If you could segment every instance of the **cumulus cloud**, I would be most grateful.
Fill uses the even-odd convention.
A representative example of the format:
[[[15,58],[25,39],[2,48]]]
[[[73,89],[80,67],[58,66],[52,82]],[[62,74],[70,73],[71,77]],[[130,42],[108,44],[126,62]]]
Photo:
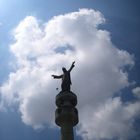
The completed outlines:
[[[85,114],[88,112],[88,116],[91,116],[90,117],[86,117],[86,115],[84,115],[81,116],[81,120],[85,123],[81,123],[81,126],[79,126],[79,130],[77,130],[78,135],[82,135],[83,138],[89,140],[95,139],[96,140],[104,139],[105,138],[111,140],[109,139],[117,138],[120,140],[126,140],[129,138],[134,138],[134,137],[136,134],[133,124],[134,122],[134,118],[139,115],[140,115],[140,111],[139,106],[140,106],[140,102],[125,104],[123,104],[120,98],[121,97],[115,97],[117,98],[109,99],[103,104],[92,111],[91,112],[92,108],[91,106],[87,107],[87,111],[85,109]]]
[[[1,87],[1,94],[2,100],[10,106],[18,102],[22,120],[25,124],[30,125],[35,128],[40,128],[46,125],[52,125],[54,121],[55,99],[56,93],[57,95],[56,87],[60,87],[60,82],[52,79],[50,74],[62,74],[61,67],[65,65],[68,69],[74,59],[76,62],[76,66],[72,73],[72,82],[73,80],[72,90],[77,94],[79,103],[78,105],[80,120],[79,126],[77,133],[85,139],[88,138],[89,140],[94,138],[98,140],[102,138],[111,138],[118,137],[124,140],[128,138],[133,133],[133,129],[131,119],[137,115],[138,107],[137,103],[124,105],[119,98],[112,98],[115,93],[126,87],[130,84],[128,77],[128,73],[125,69],[126,65],[132,67],[134,64],[133,58],[126,50],[120,50],[112,44],[110,33],[107,31],[99,28],[99,24],[104,24],[105,19],[101,13],[92,9],[81,9],[77,12],[67,13],[67,14],[54,17],[45,23],[40,22],[36,17],[29,16],[22,20],[17,27],[13,30],[14,42],[10,45],[10,49],[16,58],[16,62],[13,62],[15,66],[15,71],[9,74],[9,79]]]
[[[140,99],[140,87],[137,87],[132,90],[132,91],[135,96]]]

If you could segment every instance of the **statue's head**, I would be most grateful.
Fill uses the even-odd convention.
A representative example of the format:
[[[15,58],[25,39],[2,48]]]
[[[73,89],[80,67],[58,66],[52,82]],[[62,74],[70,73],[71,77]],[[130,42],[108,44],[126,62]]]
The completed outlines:
[[[62,67],[62,71],[65,73],[67,71],[65,67]]]

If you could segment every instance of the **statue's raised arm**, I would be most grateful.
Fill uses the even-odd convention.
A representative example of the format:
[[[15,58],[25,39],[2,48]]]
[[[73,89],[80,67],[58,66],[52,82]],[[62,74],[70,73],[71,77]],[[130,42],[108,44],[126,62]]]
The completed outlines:
[[[69,70],[67,71],[71,72],[71,71],[75,66],[75,62],[76,61],[72,62],[72,64]]]

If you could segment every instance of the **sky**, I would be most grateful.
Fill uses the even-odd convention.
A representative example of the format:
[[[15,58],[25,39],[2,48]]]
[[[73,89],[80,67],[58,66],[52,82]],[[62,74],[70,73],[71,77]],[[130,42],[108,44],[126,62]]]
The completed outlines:
[[[139,0],[87,0],[73,0],[69,1],[63,0],[60,1],[56,0],[14,0],[10,1],[6,0],[0,0],[0,90],[0,140],[39,140],[50,139],[48,140],[60,139],[59,127],[54,124],[55,101],[55,97],[58,93],[57,86],[60,91],[60,81],[52,79],[51,74],[62,74],[61,67],[69,68],[72,62],[76,60],[75,67],[71,72],[72,82],[72,90],[78,97],[79,124],[74,128],[75,140],[139,140],[140,134],[140,73],[139,75],[140,67],[140,40],[139,42],[140,31],[139,27],[140,23],[139,15],[140,11],[140,4]]]

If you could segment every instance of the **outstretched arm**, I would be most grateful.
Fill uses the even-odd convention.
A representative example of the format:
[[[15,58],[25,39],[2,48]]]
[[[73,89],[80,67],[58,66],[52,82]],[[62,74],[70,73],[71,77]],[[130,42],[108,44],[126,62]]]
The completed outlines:
[[[69,70],[67,71],[72,72],[70,71],[74,68],[75,64],[74,66],[75,62],[76,61],[74,61],[71,66]]]
[[[58,79],[62,78],[62,75],[57,76],[59,75],[52,75],[53,78]]]

